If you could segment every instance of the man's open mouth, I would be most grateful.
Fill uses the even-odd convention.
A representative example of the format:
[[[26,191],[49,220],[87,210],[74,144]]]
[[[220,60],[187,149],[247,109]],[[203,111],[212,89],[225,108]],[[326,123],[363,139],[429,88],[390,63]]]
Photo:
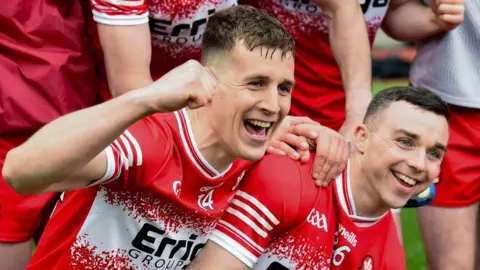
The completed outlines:
[[[267,135],[269,130],[272,126],[274,122],[268,122],[259,120],[251,119],[247,119],[249,120],[244,120],[244,125],[246,130],[253,138],[260,139],[265,139]]]

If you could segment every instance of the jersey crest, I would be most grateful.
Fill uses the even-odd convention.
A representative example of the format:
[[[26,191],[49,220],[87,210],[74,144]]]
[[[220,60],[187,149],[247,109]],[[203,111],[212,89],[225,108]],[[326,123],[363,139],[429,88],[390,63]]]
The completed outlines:
[[[372,256],[368,255],[363,259],[361,266],[360,264],[359,270],[373,270],[374,265],[374,261]]]

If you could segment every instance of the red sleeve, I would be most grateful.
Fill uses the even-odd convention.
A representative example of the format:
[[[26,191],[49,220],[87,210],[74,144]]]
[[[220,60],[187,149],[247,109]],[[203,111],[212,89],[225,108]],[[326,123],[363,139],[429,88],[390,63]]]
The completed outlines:
[[[293,226],[296,220],[301,197],[301,175],[296,162],[287,157],[275,155],[269,155],[258,162],[246,178],[235,195],[229,207],[211,236],[210,240],[226,249],[249,267],[253,266],[271,241],[274,235]]]
[[[141,24],[148,23],[148,4],[147,0],[90,0],[92,7],[93,19],[98,23],[110,25],[137,25]]]
[[[168,160],[172,157],[174,144],[171,130],[163,120],[151,116],[137,122],[130,127],[118,138],[109,146],[105,150],[107,158],[107,168],[103,177],[91,185],[101,184],[105,184],[114,180],[121,180],[125,182],[124,184],[130,186],[142,186],[149,182],[168,164]]]

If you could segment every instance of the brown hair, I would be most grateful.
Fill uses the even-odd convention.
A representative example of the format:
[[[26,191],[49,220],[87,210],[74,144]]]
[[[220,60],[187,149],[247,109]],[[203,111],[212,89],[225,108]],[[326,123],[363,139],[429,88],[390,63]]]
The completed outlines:
[[[441,99],[439,95],[426,89],[421,87],[405,86],[395,86],[386,89],[380,92],[373,98],[368,107],[363,123],[373,128],[375,116],[386,109],[390,105],[395,102],[402,101],[406,102],[419,108],[433,113],[437,115],[442,116],[448,121],[450,117],[449,109],[447,103]]]
[[[264,47],[275,50],[278,49],[282,51],[282,57],[285,57],[287,53],[291,53],[294,57],[295,49],[295,41],[279,21],[272,16],[251,6],[239,5],[221,11],[210,17],[205,30],[202,41],[202,61],[205,62],[212,53],[215,54],[219,52],[230,52],[235,46],[238,41],[242,40],[247,48],[252,50],[258,47]]]

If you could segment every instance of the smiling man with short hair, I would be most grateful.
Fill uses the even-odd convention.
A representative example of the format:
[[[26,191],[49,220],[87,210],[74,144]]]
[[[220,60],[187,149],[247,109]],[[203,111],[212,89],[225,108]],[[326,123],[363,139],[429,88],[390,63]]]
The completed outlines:
[[[280,156],[269,155],[262,159],[247,176],[206,246],[189,269],[293,269],[406,269],[405,257],[390,209],[402,207],[412,197],[423,191],[438,177],[449,137],[448,124],[449,113],[447,105],[437,95],[422,88],[406,87],[394,87],[379,93],[370,103],[363,123],[357,126],[354,133],[353,151],[346,169],[328,188],[316,189],[311,177],[312,161],[305,164]]]

